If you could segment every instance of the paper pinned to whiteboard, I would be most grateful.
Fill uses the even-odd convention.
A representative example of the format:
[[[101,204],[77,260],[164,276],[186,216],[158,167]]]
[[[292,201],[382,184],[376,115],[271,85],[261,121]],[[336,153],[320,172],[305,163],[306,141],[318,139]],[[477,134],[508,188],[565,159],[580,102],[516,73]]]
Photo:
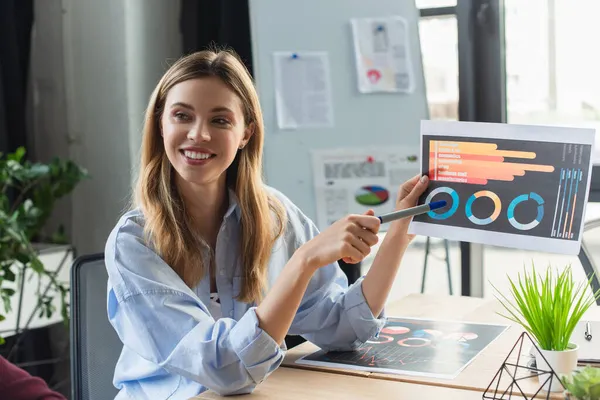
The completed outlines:
[[[372,208],[377,215],[393,211],[395,207],[395,201],[400,185],[418,173],[420,168],[420,159],[418,155],[418,148],[392,147],[377,147],[334,149],[316,149],[311,152],[312,157],[318,227],[322,230],[346,215],[354,213],[363,213]]]
[[[334,121],[331,89],[330,70],[327,52],[274,52],[275,92],[277,121],[279,129],[293,129],[306,128],[333,127]]]
[[[407,21],[401,17],[388,17],[386,18],[364,18],[351,20],[358,79],[358,88],[361,93],[386,92],[393,92],[410,93],[414,91],[414,76],[409,44],[408,28]]]

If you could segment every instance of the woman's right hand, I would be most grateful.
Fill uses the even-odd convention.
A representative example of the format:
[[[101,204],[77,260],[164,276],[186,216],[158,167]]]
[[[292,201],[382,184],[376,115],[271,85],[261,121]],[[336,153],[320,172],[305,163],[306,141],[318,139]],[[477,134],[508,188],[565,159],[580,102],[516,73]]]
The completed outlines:
[[[378,242],[378,238],[377,234],[379,230],[381,222],[377,217],[373,216],[373,211],[369,210],[364,214],[351,214],[335,222],[325,230],[299,248],[298,251],[306,260],[306,264],[313,269],[318,269],[341,259],[348,263],[357,263],[363,260],[366,256],[370,254],[371,247]]]

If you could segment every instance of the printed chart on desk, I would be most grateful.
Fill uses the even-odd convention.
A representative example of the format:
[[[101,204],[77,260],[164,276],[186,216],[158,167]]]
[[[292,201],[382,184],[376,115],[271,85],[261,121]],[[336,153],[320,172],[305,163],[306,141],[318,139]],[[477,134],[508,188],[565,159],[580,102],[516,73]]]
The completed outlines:
[[[591,159],[595,131],[588,129],[482,123],[422,121],[422,170],[430,176],[430,186],[419,201],[447,200],[447,207],[415,217],[409,231],[414,233],[455,240],[574,255],[579,253],[584,214],[588,196],[591,171]]]
[[[377,338],[373,338],[354,351],[332,352],[317,351],[298,360],[298,364],[344,368],[376,372],[425,376],[449,379],[456,377],[474,358],[507,329],[508,325],[498,325],[464,322],[388,317],[385,326]]]

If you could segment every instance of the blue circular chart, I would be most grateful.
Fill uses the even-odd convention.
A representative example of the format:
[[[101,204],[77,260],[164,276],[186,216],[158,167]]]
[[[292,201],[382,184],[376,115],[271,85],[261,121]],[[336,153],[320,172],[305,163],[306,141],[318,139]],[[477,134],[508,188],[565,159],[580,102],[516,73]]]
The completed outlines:
[[[472,222],[477,225],[487,225],[495,221],[500,214],[501,210],[501,201],[497,194],[493,192],[487,190],[483,190],[477,192],[470,196],[466,203],[465,210],[466,215],[468,219]],[[489,217],[485,218],[478,218],[473,215],[472,210],[472,205],[476,199],[482,197],[487,197],[491,199],[494,203],[494,211]]]
[[[532,192],[528,194],[520,195],[513,199],[509,206],[507,210],[507,217],[511,225],[515,228],[519,230],[530,230],[539,225],[543,218],[544,214],[544,201],[542,197],[536,193]],[[520,203],[528,201],[528,200],[532,200],[538,203],[536,218],[532,221],[526,224],[519,223],[515,218],[514,213],[516,206]]]
[[[454,189],[447,187],[439,187],[430,192],[426,199],[426,203],[430,203],[435,195],[442,193],[445,193],[450,195],[452,199],[452,204],[451,208],[447,211],[443,213],[438,213],[433,210],[429,211],[427,214],[430,218],[440,220],[446,219],[450,217],[457,211],[459,204],[459,197],[457,193]]]

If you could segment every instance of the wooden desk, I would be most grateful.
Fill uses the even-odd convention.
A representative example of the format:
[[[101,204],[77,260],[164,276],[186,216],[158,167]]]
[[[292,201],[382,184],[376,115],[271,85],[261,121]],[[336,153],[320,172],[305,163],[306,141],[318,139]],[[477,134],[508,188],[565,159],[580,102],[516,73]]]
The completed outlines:
[[[278,400],[287,399],[294,400],[319,399],[336,400],[359,399],[433,399],[456,400],[481,400],[482,394],[478,392],[392,381],[383,380],[375,382],[371,378],[338,374],[331,374],[295,368],[282,367],[278,369],[255,389],[252,395],[243,397],[254,400]],[[222,399],[224,398],[212,392],[207,392],[193,399]]]
[[[396,316],[448,319],[487,323],[498,323],[512,325],[502,335],[480,354],[453,380],[378,373],[295,364],[296,359],[319,349],[311,343],[304,343],[288,351],[282,366],[256,388],[250,398],[255,399],[325,399],[330,400],[356,398],[382,398],[386,396],[401,399],[480,399],[521,333],[523,329],[495,313],[502,310],[500,305],[494,300],[455,296],[438,296],[414,294],[386,307],[387,316]],[[527,395],[531,397],[538,384],[537,377],[520,381]],[[591,320],[600,320],[600,307],[594,307],[585,317]],[[220,399],[215,393],[207,392],[194,399]],[[552,399],[563,399],[562,394],[555,394]],[[503,380],[499,388],[506,388],[508,384],[502,385],[509,380]],[[522,398],[513,394],[512,399]]]
[[[454,296],[439,296],[415,294],[406,297],[397,302],[386,307],[386,315],[394,316],[449,319],[475,322],[508,324],[510,327],[473,360],[456,378],[451,380],[436,378],[376,373],[316,366],[299,365],[295,363],[299,358],[318,350],[316,346],[311,343],[304,343],[288,351],[283,365],[294,368],[302,368],[326,372],[333,372],[348,375],[373,378],[382,381],[395,381],[425,385],[439,386],[479,392],[479,396],[485,391],[511,350],[523,330],[520,326],[513,324],[508,320],[496,314],[496,311],[502,311],[501,305],[495,300]],[[523,379],[522,386],[528,396],[532,395],[539,386],[537,377],[529,379]],[[586,314],[590,320],[600,320],[600,308],[596,307]],[[508,386],[509,379],[503,379],[500,384],[500,388]],[[527,375],[527,371],[523,369],[523,376]]]

